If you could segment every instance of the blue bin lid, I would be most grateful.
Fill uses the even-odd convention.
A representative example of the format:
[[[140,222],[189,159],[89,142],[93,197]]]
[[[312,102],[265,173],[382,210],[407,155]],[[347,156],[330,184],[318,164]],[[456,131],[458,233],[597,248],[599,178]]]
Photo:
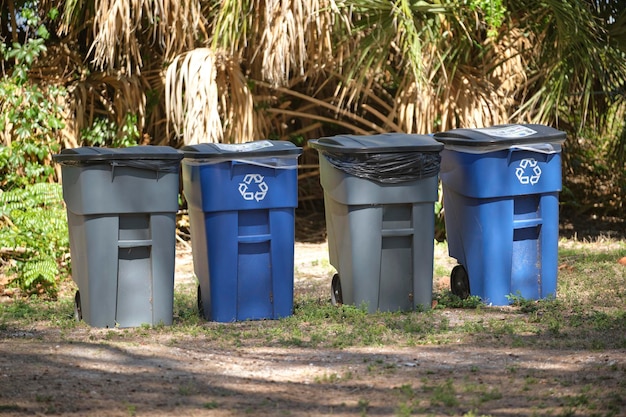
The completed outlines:
[[[185,158],[194,159],[210,159],[214,158],[222,160],[231,159],[240,159],[265,158],[289,156],[297,156],[302,153],[302,149],[291,142],[279,140],[261,140],[237,144],[206,143],[184,146],[182,149]]]
[[[537,124],[505,124],[485,128],[463,129],[454,129],[449,131],[433,134],[436,139],[446,145],[450,145],[472,147],[480,147],[497,145],[501,146],[546,143],[562,143],[566,138],[566,133],[548,126]]]
[[[328,152],[349,154],[358,153],[358,154],[416,152],[438,152],[443,149],[443,145],[427,135],[396,133],[383,133],[385,134],[367,135],[340,135],[309,140],[310,146],[320,151]]]
[[[172,147],[166,146],[158,146],[143,145],[125,148],[82,147],[76,148],[70,148],[62,150],[60,154],[53,155],[53,161],[60,163],[93,163],[108,162],[120,160],[164,160],[179,161],[183,158],[183,154]]]

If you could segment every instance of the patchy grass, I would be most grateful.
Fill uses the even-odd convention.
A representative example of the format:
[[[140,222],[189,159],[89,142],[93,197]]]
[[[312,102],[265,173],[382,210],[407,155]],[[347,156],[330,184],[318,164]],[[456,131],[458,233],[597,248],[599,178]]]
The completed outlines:
[[[198,316],[195,284],[178,285],[174,292],[174,326],[145,326],[111,332],[112,337],[140,336],[156,332],[172,336],[174,345],[176,339],[201,335],[224,346],[245,346],[259,344],[272,346],[318,348],[341,348],[391,344],[406,346],[430,344],[439,345],[458,342],[512,344],[518,347],[543,345],[553,348],[605,349],[626,347],[626,267],[616,261],[626,254],[626,243],[614,241],[587,243],[563,240],[560,245],[560,261],[557,297],[553,299],[527,300],[511,294],[509,307],[487,307],[475,295],[463,301],[446,290],[435,291],[436,308],[427,311],[368,314],[365,309],[349,305],[333,306],[328,298],[319,297],[319,292],[296,292],[293,315],[280,320],[227,323],[206,322]],[[36,297],[0,304],[0,328],[26,328],[37,324],[69,329],[82,325],[73,320],[73,289],[70,283],[55,302]],[[438,271],[444,274],[451,268],[449,264]]]
[[[510,294],[511,306],[488,307],[475,297],[465,300],[456,299],[444,286],[435,287],[436,308],[426,311],[369,314],[358,306],[331,304],[326,281],[318,279],[296,288],[293,315],[284,319],[227,323],[208,322],[198,317],[196,283],[177,284],[174,295],[174,324],[170,326],[143,326],[125,329],[94,329],[73,319],[73,286],[68,282],[57,301],[45,301],[36,297],[0,304],[0,335],[9,339],[23,333],[46,339],[52,329],[61,333],[60,340],[87,346],[140,347],[154,343],[182,352],[191,352],[192,358],[226,352],[241,355],[261,349],[308,356],[311,352],[326,352],[332,359],[304,359],[306,366],[322,366],[301,388],[347,397],[332,406],[333,413],[339,415],[443,415],[476,416],[503,415],[503,410],[516,415],[618,416],[626,406],[626,365],[615,352],[623,352],[626,347],[626,268],[616,261],[626,255],[626,243],[617,241],[578,242],[561,241],[557,298],[534,301]],[[279,404],[266,393],[260,406],[224,394],[226,388],[217,388],[213,396],[203,396],[202,385],[176,374],[170,391],[181,404],[191,402],[206,410],[243,411],[232,404],[242,401],[249,413],[262,413]],[[571,364],[586,370],[583,374],[563,369],[567,364],[553,364],[561,355],[596,358],[589,364]],[[454,263],[443,256],[445,247],[437,246],[434,278],[444,280]],[[48,394],[40,393],[38,402],[49,411],[56,407],[61,411],[63,405],[48,399]],[[126,403],[126,413],[132,415],[146,407],[131,400]],[[0,405],[5,411],[21,409],[16,402]],[[374,393],[382,388],[366,388],[389,381],[379,396]],[[447,363],[437,364],[442,352],[447,352]],[[328,268],[322,260],[313,266]],[[43,329],[49,329],[46,336],[38,336]],[[402,352],[401,359],[388,352]]]

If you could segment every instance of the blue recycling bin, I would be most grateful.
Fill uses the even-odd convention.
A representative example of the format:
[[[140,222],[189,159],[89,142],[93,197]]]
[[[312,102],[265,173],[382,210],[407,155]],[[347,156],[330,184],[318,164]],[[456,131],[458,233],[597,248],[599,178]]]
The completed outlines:
[[[451,272],[451,291],[463,298],[476,294],[485,302],[492,305],[508,305],[510,294],[530,299],[538,299],[556,296],[559,219],[558,195],[561,188],[561,146],[565,139],[565,133],[547,126],[532,124],[519,125],[500,125],[487,128],[457,129],[435,134],[435,138],[444,144],[440,175],[442,183],[446,231],[449,253],[459,264]]]
[[[292,315],[295,225],[294,214],[298,203],[297,182],[297,160],[302,150],[290,142],[265,140],[239,144],[202,144],[183,147],[184,156],[182,163],[183,192],[188,205],[194,269],[198,282],[198,308],[203,317],[209,320],[220,322],[281,318]]]

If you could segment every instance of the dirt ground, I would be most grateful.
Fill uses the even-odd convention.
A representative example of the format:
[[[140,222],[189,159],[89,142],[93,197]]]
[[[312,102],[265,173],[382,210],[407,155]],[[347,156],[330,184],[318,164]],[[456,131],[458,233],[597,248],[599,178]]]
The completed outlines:
[[[461,416],[626,415],[626,350],[532,349],[532,344],[492,346],[488,342],[469,345],[461,341],[451,341],[444,345],[428,345],[409,347],[383,346],[337,349],[314,349],[243,344],[239,347],[225,346],[203,334],[151,330],[128,332],[123,329],[93,329],[86,325],[68,328],[34,324],[31,328],[0,327],[0,416],[52,415],[81,416],[360,416],[457,415]],[[315,291],[322,297],[329,293],[332,268],[329,264],[326,242],[316,243],[296,243],[295,291]],[[183,245],[178,250],[176,286],[195,285],[190,251]],[[594,412],[588,408],[592,397],[603,394],[614,406]],[[467,319],[468,310],[445,310],[452,326]],[[436,277],[435,285],[446,285],[446,277]]]

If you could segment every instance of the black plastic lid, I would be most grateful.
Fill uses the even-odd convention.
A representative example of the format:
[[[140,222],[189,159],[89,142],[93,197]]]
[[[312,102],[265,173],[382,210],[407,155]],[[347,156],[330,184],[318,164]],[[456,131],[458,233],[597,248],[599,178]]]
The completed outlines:
[[[438,140],[446,145],[451,145],[471,147],[498,145],[518,145],[536,143],[553,142],[563,142],[566,138],[566,133],[548,126],[537,124],[506,124],[486,128],[464,129],[454,129],[449,131],[437,133],[433,136]]]
[[[374,153],[407,152],[438,152],[443,149],[443,145],[431,137],[426,135],[395,133],[384,133],[386,134],[368,135],[341,135],[310,140],[309,141],[310,146],[321,151],[336,153]]]
[[[226,144],[206,143],[186,146],[180,149],[184,152],[184,158],[199,159],[208,159],[212,158],[229,159],[245,159],[263,157],[298,155],[302,154],[302,149],[291,142],[279,140],[261,140],[237,144]]]
[[[57,162],[99,162],[119,160],[182,160],[183,154],[172,147],[166,146],[155,146],[143,145],[134,147],[122,148],[84,147],[64,149],[58,154],[53,155],[53,160]]]

